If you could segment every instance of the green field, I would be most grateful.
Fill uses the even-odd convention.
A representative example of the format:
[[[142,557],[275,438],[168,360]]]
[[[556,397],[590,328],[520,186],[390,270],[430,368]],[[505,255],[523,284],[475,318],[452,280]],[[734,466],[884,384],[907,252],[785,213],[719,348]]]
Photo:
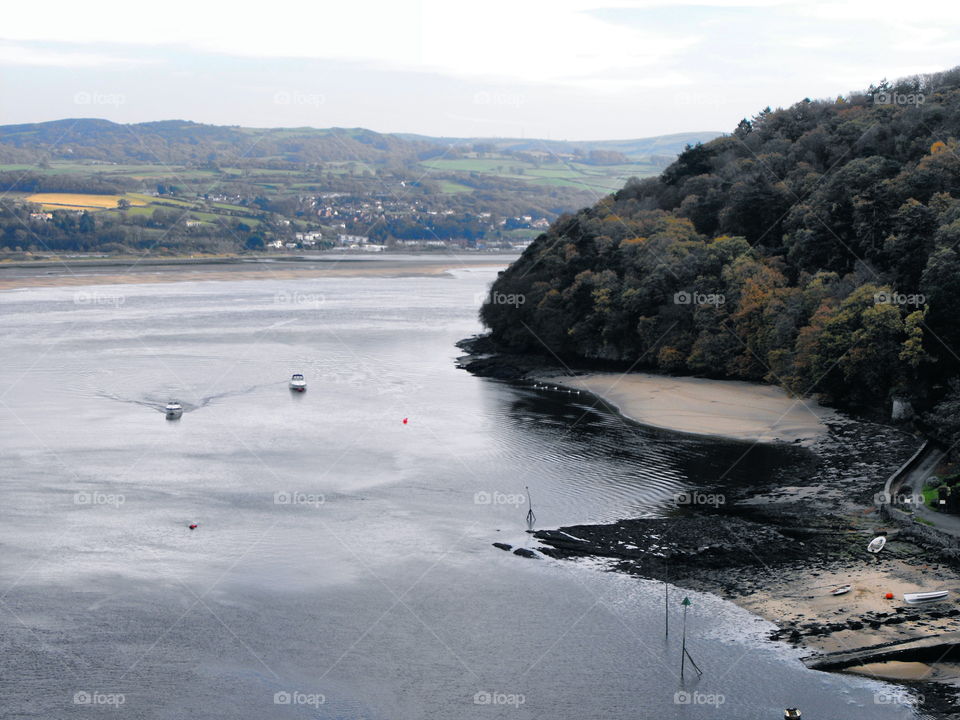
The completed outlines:
[[[473,188],[454,181],[444,179],[439,181],[441,192],[452,194],[473,192]]]
[[[604,193],[619,189],[631,177],[646,177],[656,175],[660,169],[650,163],[640,161],[633,163],[604,166],[562,161],[539,164],[507,156],[481,157],[441,158],[422,161],[420,165],[435,174],[459,174],[463,173],[487,175],[513,180],[524,181],[534,185],[562,186]],[[442,192],[464,192],[455,188],[459,184],[452,180],[440,180]]]
[[[416,167],[427,171],[427,177],[436,180],[442,193],[454,195],[473,192],[467,177],[481,175],[538,185],[569,188],[604,194],[618,189],[631,177],[647,177],[657,174],[659,167],[641,160],[617,165],[594,165],[569,161],[547,154],[543,155],[545,162],[539,163],[509,155],[489,154],[482,157],[472,156],[433,159],[420,162]],[[55,161],[43,168],[22,163],[0,165],[0,171],[35,172],[41,174],[89,175],[107,180],[125,178],[132,181],[183,184],[209,181],[211,191],[225,180],[234,182],[243,179],[272,193],[285,190],[322,192],[326,186],[317,172],[339,175],[374,176],[378,173],[374,166],[365,163],[338,160],[323,163],[320,170],[305,170],[223,167],[219,171],[179,165],[137,164]],[[243,208],[216,203],[216,207],[242,212]]]

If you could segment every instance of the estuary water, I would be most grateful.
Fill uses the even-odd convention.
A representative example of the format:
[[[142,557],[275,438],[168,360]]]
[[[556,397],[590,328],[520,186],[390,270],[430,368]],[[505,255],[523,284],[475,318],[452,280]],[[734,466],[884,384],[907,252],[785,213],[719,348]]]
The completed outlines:
[[[465,267],[437,276],[290,278],[24,289],[0,292],[0,718],[322,718],[383,720],[452,719],[724,718],[778,720],[786,707],[799,706],[806,720],[916,718],[908,697],[874,680],[807,671],[797,651],[764,642],[768,624],[715,597],[674,590],[670,638],[664,639],[664,585],[605,572],[595,564],[524,558],[491,547],[497,541],[534,547],[524,522],[528,487],[539,527],[670,514],[678,491],[710,486],[732,466],[727,482],[748,482],[766,469],[801,462],[803,449],[758,447],[742,458],[746,446],[638,428],[576,396],[473,377],[455,367],[456,341],[480,330],[476,309],[496,270]],[[680,677],[680,599],[689,595],[688,647],[705,674]],[[294,371],[306,375],[308,392],[292,395],[286,383]],[[165,420],[162,406],[174,398],[187,409],[178,421]]]

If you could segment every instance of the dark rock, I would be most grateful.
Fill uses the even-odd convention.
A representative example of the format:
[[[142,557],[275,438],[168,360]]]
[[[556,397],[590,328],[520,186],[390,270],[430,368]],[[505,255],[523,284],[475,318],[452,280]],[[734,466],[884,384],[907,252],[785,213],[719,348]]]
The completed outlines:
[[[535,558],[537,557],[536,553],[529,549],[525,548],[518,548],[513,551],[514,554],[522,557],[531,558]]]
[[[512,550],[512,546],[505,543],[495,542],[491,544],[495,547],[505,551],[509,551]]]

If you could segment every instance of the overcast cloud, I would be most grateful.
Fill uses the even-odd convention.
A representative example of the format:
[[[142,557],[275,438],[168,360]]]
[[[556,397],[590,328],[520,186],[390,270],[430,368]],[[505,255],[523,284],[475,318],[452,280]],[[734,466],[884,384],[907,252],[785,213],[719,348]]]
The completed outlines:
[[[406,0],[303,3],[277,0],[251,11],[235,3],[166,1],[161,11],[133,12],[128,2],[71,3],[47,1],[42,16],[23,2],[6,8],[0,32],[1,123],[20,123],[71,117],[101,117],[124,122],[179,118],[211,123],[256,126],[361,126],[380,131],[455,136],[534,136],[561,139],[609,139],[701,130],[728,130],[766,105],[785,105],[806,97],[832,97],[886,78],[940,70],[960,64],[960,14],[952,4],[933,2],[802,2],[700,0],[696,3],[631,0]]]

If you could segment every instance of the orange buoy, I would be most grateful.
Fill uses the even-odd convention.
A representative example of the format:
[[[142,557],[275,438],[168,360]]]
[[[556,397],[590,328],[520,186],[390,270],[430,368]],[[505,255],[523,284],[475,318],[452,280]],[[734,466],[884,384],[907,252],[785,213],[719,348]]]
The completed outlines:
[[[188,526],[190,530],[193,530],[197,528],[199,526],[195,523],[192,523]]]
[[[894,594],[890,592],[888,592],[885,594],[885,598],[888,599],[892,599],[894,598]]]

